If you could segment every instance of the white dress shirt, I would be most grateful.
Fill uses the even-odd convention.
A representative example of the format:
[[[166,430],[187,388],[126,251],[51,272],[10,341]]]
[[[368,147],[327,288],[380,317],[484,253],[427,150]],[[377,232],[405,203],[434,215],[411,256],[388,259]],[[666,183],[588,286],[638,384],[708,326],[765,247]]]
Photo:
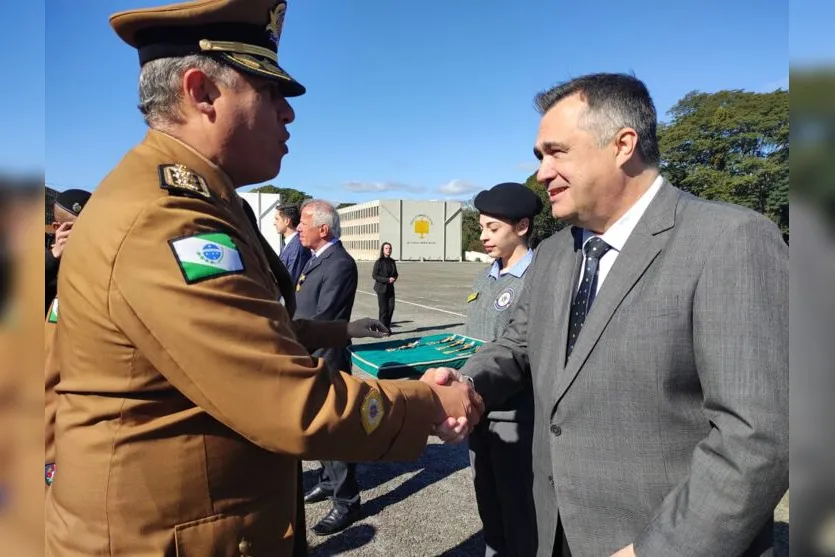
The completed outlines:
[[[649,205],[660,189],[664,179],[659,175],[648,189],[632,206],[629,210],[625,213],[601,236],[583,228],[583,249],[590,238],[598,236],[611,247],[600,260],[598,270],[598,276],[595,295],[598,293],[605,279],[632,232]],[[585,268],[585,250],[580,279],[577,284],[577,290],[582,282]]]
[[[319,257],[330,247],[340,241],[338,238],[335,238],[330,241],[322,246],[318,249],[313,252],[313,258]]]

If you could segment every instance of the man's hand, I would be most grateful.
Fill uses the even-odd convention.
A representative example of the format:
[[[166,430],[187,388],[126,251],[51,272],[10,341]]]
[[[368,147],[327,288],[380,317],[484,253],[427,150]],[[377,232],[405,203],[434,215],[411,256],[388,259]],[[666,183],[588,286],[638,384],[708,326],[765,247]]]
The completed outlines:
[[[634,548],[634,544],[630,544],[629,546],[623,548],[612,555],[611,557],[635,557]]]
[[[56,259],[60,259],[73,225],[73,222],[65,222],[58,227],[55,233],[55,241],[51,250],[53,255]]]
[[[370,318],[362,318],[348,323],[347,328],[347,335],[351,338],[362,338],[366,337],[375,338],[382,338],[390,335],[390,331],[378,320]]]
[[[425,382],[433,389],[439,403],[438,416],[433,433],[447,443],[458,443],[464,440],[477,424],[484,411],[484,402],[468,382],[462,380],[462,376],[450,368],[438,368],[429,370],[421,377],[421,381]]]
[[[388,280],[389,283],[392,284],[395,282],[395,278],[394,277],[390,277]]]

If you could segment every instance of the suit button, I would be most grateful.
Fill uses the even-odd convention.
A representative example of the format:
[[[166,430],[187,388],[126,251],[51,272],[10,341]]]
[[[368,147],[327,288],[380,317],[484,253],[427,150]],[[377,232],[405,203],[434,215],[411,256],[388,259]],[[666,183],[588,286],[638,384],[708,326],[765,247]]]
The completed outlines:
[[[560,436],[562,432],[561,427],[553,423],[550,427],[550,431],[556,436]]]
[[[250,542],[246,538],[242,538],[238,546],[239,552],[241,553],[241,557],[250,557],[251,546]]]

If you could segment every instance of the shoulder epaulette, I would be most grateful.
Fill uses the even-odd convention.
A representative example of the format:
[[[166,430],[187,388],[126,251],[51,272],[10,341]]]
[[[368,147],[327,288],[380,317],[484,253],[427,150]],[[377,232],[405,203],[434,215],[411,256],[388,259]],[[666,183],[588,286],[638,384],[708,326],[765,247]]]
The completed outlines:
[[[160,181],[160,187],[173,195],[179,195],[198,198],[202,199],[211,200],[212,196],[203,177],[181,164],[167,164],[158,166]]]

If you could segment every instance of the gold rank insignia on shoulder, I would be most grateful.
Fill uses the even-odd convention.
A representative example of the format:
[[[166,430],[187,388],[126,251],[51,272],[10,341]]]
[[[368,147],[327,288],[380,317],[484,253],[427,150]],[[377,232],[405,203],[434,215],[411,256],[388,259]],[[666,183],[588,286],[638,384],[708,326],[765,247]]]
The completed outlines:
[[[470,294],[469,294],[466,301],[469,303],[477,299],[479,294],[478,292],[474,292]]]
[[[369,435],[379,427],[385,414],[384,406],[382,397],[378,390],[372,388],[364,398],[361,408],[361,419],[363,428]]]
[[[208,200],[212,197],[204,178],[181,164],[159,165],[160,187],[168,191],[172,194],[199,198]]]

